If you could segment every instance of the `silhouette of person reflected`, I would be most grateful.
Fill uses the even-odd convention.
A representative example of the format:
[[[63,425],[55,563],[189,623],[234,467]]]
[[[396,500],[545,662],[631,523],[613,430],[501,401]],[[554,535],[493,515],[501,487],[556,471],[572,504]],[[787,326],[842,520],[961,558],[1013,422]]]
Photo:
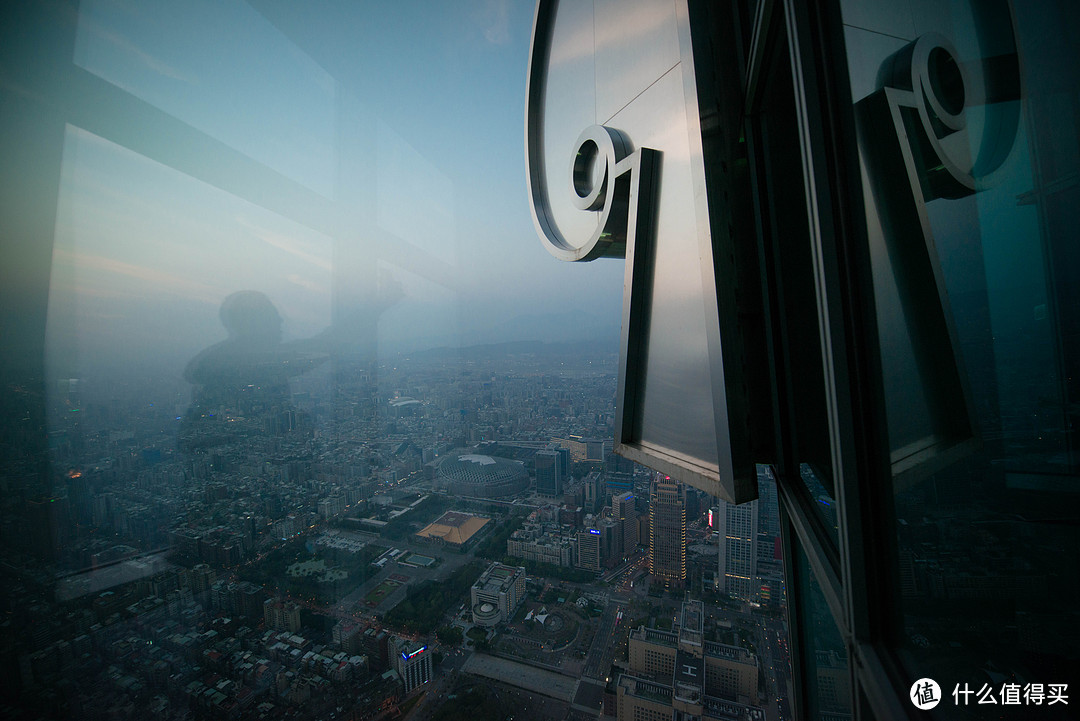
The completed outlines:
[[[282,343],[282,316],[266,295],[257,291],[239,291],[228,296],[221,305],[220,316],[229,338],[202,351],[188,363],[183,377],[195,385],[192,402],[181,430],[181,446],[188,450],[225,443],[233,434],[226,423],[257,419],[263,415],[283,413],[291,409],[289,379],[314,368],[329,359],[333,333],[330,329],[311,339]]]
[[[180,428],[180,448],[189,451],[228,443],[242,430],[274,430],[292,426],[295,415],[290,396],[290,379],[311,370],[346,348],[360,351],[360,356],[373,355],[378,316],[404,296],[400,284],[391,280],[379,287],[378,298],[365,310],[347,315],[344,323],[333,325],[311,338],[282,343],[282,317],[270,299],[262,292],[247,290],[233,293],[224,300],[220,309],[220,320],[228,332],[228,338],[203,350],[188,363],[183,376],[195,386],[192,402]],[[282,417],[291,419],[281,424]]]

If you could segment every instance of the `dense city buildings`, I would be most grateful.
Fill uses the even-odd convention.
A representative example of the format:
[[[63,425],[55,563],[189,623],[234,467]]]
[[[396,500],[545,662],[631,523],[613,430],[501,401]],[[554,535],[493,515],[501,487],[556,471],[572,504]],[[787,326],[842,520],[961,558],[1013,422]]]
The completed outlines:
[[[689,601],[682,604],[677,628],[671,632],[642,626],[629,633],[628,671],[620,674],[616,682],[618,721],[670,718],[683,714],[693,717],[731,721],[763,721],[766,713],[758,705],[758,660],[745,649],[705,639],[704,606],[700,601]]]

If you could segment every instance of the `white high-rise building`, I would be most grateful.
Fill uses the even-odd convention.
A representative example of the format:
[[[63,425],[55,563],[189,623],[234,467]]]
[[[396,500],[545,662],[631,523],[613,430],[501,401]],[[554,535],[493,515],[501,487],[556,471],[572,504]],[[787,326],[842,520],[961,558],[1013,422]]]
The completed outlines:
[[[757,501],[736,505],[720,500],[718,504],[717,524],[720,545],[718,577],[719,593],[747,602],[756,601],[757,549],[759,518]]]
[[[433,673],[432,668],[432,653],[427,646],[403,639],[396,639],[393,644],[392,662],[404,685],[406,695],[417,687],[431,681]]]

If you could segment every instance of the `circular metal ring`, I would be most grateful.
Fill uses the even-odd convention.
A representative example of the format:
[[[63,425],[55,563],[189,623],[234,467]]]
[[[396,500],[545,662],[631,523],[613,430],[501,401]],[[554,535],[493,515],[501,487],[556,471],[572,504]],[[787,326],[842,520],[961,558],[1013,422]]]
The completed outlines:
[[[929,33],[919,38],[914,49],[911,63],[912,89],[917,94],[921,112],[927,113],[925,120],[931,120],[941,124],[948,131],[958,131],[966,126],[966,111],[965,107],[970,81],[965,67],[957,61],[957,52],[951,42],[937,33]]]
[[[609,182],[617,160],[614,144],[610,134],[604,126],[594,125],[584,130],[575,142],[570,161],[570,185],[573,204],[579,209],[593,211],[602,209],[607,206]]]

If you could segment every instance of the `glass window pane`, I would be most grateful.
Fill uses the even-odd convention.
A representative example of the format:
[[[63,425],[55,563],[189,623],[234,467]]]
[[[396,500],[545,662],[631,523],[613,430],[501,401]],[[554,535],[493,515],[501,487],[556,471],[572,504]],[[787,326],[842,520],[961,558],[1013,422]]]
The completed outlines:
[[[110,0],[87,0],[79,5],[75,64],[325,196],[332,197],[335,191],[335,122],[337,85],[329,74],[259,12],[240,0],[213,3],[200,1],[180,4],[154,1],[132,4]]]
[[[847,654],[842,638],[804,551],[796,545],[794,553],[798,583],[795,612],[800,623],[800,661],[804,666],[808,696],[802,713],[808,718],[841,720],[851,718],[852,708],[851,679]]]
[[[936,712],[949,719],[966,700],[950,695],[955,688],[991,689],[999,703],[1006,688],[1063,682],[1075,664],[1080,627],[1075,607],[1080,467],[1077,432],[1080,306],[1075,228],[1077,224],[1080,118],[1074,40],[1080,25],[1076,11],[1039,4],[975,3],[844,3],[845,38],[859,130],[893,469],[898,560],[895,640],[912,678],[936,678],[947,696]],[[1043,712],[1048,719],[1068,716],[1060,704]]]
[[[668,655],[674,628],[699,662],[675,690],[717,714],[757,718],[790,692],[776,486],[764,467],[761,500],[741,506],[731,593],[718,594],[718,542],[710,498],[689,487],[665,494],[663,519],[649,493],[652,472],[612,454],[623,275],[622,263],[561,264],[544,252],[529,217],[521,136],[531,8],[522,3],[283,3],[272,0],[171,3],[86,0],[75,3],[8,3],[0,11],[0,158],[0,215],[0,273],[13,258],[27,268],[33,374],[9,374],[7,352],[0,355],[0,586],[4,593],[0,649],[9,666],[0,701],[8,715],[31,718],[371,718],[383,712],[430,718],[446,704],[481,718],[567,717],[573,704],[597,711],[642,625],[661,639],[643,671]],[[485,677],[487,650],[516,660],[502,685]],[[646,563],[651,546],[669,549],[671,592]],[[631,24],[647,34],[657,3],[643,0]],[[683,85],[660,63],[679,112]],[[658,687],[648,678],[639,688],[653,702]],[[656,127],[681,137],[660,111]],[[692,381],[679,388],[693,402],[700,391]],[[621,1],[601,8],[615,16],[627,10]]]
[[[763,74],[763,96],[760,109],[746,121],[756,173],[758,214],[773,346],[771,371],[777,400],[777,471],[780,483],[789,482],[821,522],[825,536],[837,543],[837,521],[825,382],[815,265],[809,230],[797,116],[786,40],[781,39]]]

